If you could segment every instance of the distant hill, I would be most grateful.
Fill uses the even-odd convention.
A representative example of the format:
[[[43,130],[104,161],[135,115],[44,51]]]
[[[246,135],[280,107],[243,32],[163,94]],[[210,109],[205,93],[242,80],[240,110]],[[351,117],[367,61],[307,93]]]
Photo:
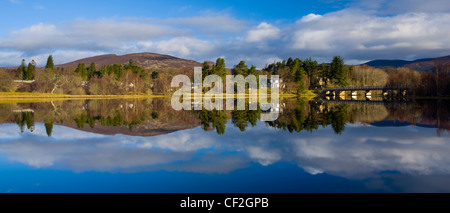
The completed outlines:
[[[443,56],[445,57],[417,59],[417,60],[412,61],[400,60],[375,60],[365,63],[367,65],[374,67],[384,68],[388,67],[392,67],[396,68],[401,67],[412,68],[419,71],[426,71],[431,70],[433,69],[435,65],[434,65],[436,60],[443,64],[448,63],[450,63],[450,56]]]
[[[375,60],[365,63],[367,65],[374,67],[402,67],[408,64],[415,63],[417,63],[427,61],[434,61],[434,59],[430,58],[426,58],[428,59],[420,59],[412,61],[400,60]]]
[[[60,67],[68,68],[70,67],[75,68],[79,63],[83,63],[87,66],[92,63],[95,63],[98,68],[104,65],[115,64],[125,64],[129,63],[129,60],[132,59],[134,64],[142,67],[147,70],[164,70],[169,68],[184,69],[182,68],[191,69],[196,66],[202,66],[202,63],[191,60],[182,59],[167,55],[163,55],[154,53],[134,53],[136,54],[118,55],[112,54],[96,56],[82,59],[68,63],[55,66]]]

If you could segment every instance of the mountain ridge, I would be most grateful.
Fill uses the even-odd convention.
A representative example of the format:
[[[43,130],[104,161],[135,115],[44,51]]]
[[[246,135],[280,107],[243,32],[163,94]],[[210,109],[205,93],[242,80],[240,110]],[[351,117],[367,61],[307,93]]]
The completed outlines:
[[[196,66],[202,66],[202,63],[193,60],[178,58],[173,56],[154,53],[145,52],[143,53],[135,53],[122,55],[110,54],[101,55],[84,58],[63,64],[55,65],[55,67],[66,68],[73,67],[71,68],[76,68],[79,63],[83,63],[87,66],[92,63],[96,64],[97,67],[113,64],[125,64],[129,63],[130,59],[133,60],[133,64],[140,66],[145,69],[150,70],[162,70],[170,68],[187,68],[191,69]]]
[[[438,61],[443,64],[448,63],[450,63],[450,55],[446,56],[445,56],[433,58],[426,58],[418,59],[410,61],[406,60],[386,60],[382,59],[374,60],[364,63],[364,65],[368,65],[369,66],[382,68],[389,67],[399,68],[401,67],[410,68],[414,69],[418,71],[428,71],[432,70],[435,66],[435,61]]]

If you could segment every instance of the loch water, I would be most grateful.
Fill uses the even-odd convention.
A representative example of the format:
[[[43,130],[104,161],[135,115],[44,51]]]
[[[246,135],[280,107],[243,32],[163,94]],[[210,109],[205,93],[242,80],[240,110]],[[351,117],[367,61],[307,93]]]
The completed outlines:
[[[281,99],[279,105],[272,110],[278,113],[275,121],[264,121],[259,118],[266,112],[261,110],[226,111],[188,110],[175,111],[171,107],[169,98],[150,99],[127,99],[61,100],[37,102],[0,102],[0,192],[7,192],[336,192],[450,192],[450,100],[369,101],[364,102],[311,100],[292,98]]]

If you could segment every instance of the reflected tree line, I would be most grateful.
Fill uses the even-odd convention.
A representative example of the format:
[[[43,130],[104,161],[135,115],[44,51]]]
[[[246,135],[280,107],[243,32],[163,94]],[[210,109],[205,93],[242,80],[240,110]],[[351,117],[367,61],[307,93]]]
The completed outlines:
[[[218,134],[224,134],[226,125],[230,118],[235,127],[239,128],[243,133],[249,125],[249,123],[252,127],[256,126],[258,120],[260,116],[261,112],[259,105],[257,105],[257,110],[249,110],[249,106],[247,104],[245,110],[235,110],[231,111],[219,110],[215,110],[209,111],[203,108],[201,111],[197,111],[198,117],[204,130],[208,131],[215,128]]]
[[[349,106],[347,105],[329,105],[313,104],[303,99],[291,99],[281,104],[285,106],[283,110],[279,115],[277,120],[265,122],[267,126],[291,132],[301,132],[302,130],[306,130],[312,132],[321,126],[325,127],[326,126],[331,125],[336,134],[341,134],[345,128],[345,124],[349,121],[347,113]],[[262,112],[258,106],[258,110],[249,110],[248,107],[244,110],[235,110],[230,112],[213,110],[214,111],[208,111],[204,109],[198,112],[198,117],[201,121],[204,130],[207,131],[215,128],[218,134],[224,134],[226,125],[230,117],[232,124],[243,132],[251,125],[252,127],[256,126]]]
[[[78,100],[42,103],[30,103],[0,104],[0,123],[16,123],[22,133],[27,129],[32,133],[35,128],[35,122],[43,123],[48,136],[52,135],[54,124],[87,130],[92,129],[99,133],[108,134],[113,134],[117,133],[143,135],[148,136],[201,126],[205,131],[215,130],[219,134],[225,134],[226,125],[230,123],[243,132],[248,128],[256,126],[263,112],[259,108],[255,110],[249,110],[247,105],[245,110],[237,110],[229,111],[223,110],[175,111],[170,106],[170,99],[146,99],[142,100]],[[438,133],[450,130],[450,115],[448,107],[449,100],[417,100],[411,103],[387,103],[380,105],[340,104],[324,103],[320,101],[309,101],[302,99],[283,99],[280,103],[280,112],[277,120],[264,122],[266,126],[291,132],[299,132],[304,131],[313,132],[322,127],[331,126],[336,134],[344,133],[346,124],[356,122],[366,124],[384,120],[408,122],[414,125],[426,125],[436,127]]]
[[[18,113],[16,117],[16,122],[20,128],[20,131],[23,133],[25,131],[25,127],[32,132],[33,132],[35,128],[34,123],[34,113],[32,112],[20,112],[22,113]]]
[[[420,100],[412,103],[400,102],[391,103],[387,102],[383,105],[342,104],[326,104],[320,101],[308,101],[304,99],[286,99],[282,101],[282,107],[277,120],[265,122],[266,126],[291,132],[291,133],[304,131],[313,132],[322,127],[330,126],[336,134],[342,134],[345,130],[346,123],[356,123],[369,124],[380,121],[407,122],[413,125],[429,125],[437,128],[438,136],[441,132],[450,130],[450,115],[448,107],[449,101],[443,100]],[[215,128],[218,134],[224,134],[226,125],[231,119],[231,123],[243,132],[251,125],[252,127],[256,125],[262,112],[258,107],[257,111],[246,108],[246,110],[222,111],[207,111],[204,109],[198,112],[198,116],[205,132]],[[380,125],[392,125],[388,122]]]
[[[45,128],[48,136],[52,135],[54,124],[67,126],[86,130],[93,129],[100,129],[108,134],[122,133],[133,132],[139,135],[151,134],[144,130],[153,129],[152,135],[157,130],[166,131],[197,127],[199,122],[195,113],[187,111],[175,111],[171,109],[169,101],[163,99],[157,100],[148,99],[138,100],[132,100],[76,100],[42,103],[34,103],[0,104],[0,109],[1,123],[10,123],[14,121],[19,127],[22,134],[27,129],[32,133],[35,128],[35,122],[44,123]],[[135,131],[135,127],[141,128]]]
[[[102,116],[88,111],[81,112],[73,118],[73,122],[75,123],[77,128],[81,129],[88,126],[94,129],[96,125],[100,125],[106,127],[118,127],[127,126],[131,131],[134,125],[139,124],[147,118],[144,113],[138,118],[129,120],[125,120],[125,114],[119,110],[113,110],[112,115],[106,115]],[[32,132],[34,131],[35,127],[34,123],[35,121],[35,112],[19,112],[15,114],[16,122],[19,126],[22,133],[25,131],[25,127]],[[55,121],[56,117],[54,113],[48,113],[43,121],[48,136],[52,136],[53,127],[54,123],[59,124],[64,124],[64,120]]]
[[[327,105],[317,104],[300,99],[296,102],[287,104],[288,107],[280,113],[279,117],[276,121],[266,122],[268,125],[277,129],[282,129],[291,132],[300,132],[304,130],[311,132],[317,130],[320,126],[325,127],[331,125],[333,129],[336,134],[341,134],[345,129],[345,125],[348,121],[347,111],[350,106],[345,104],[331,105]]]

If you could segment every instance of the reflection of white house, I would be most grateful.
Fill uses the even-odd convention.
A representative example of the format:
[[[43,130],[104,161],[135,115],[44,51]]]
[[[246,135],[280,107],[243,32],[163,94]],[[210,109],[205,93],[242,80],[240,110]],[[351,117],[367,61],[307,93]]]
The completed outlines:
[[[277,119],[280,112],[280,105],[277,103],[268,103],[264,104],[261,104],[261,111],[260,120],[263,121],[274,121]]]
[[[197,88],[201,88],[202,87],[202,83],[192,83],[191,85],[191,89]]]
[[[269,79],[271,78],[267,79],[267,82],[264,82],[264,80],[261,80],[260,83],[261,87],[264,88],[280,88],[280,86],[281,80],[279,80]]]
[[[278,103],[274,104],[276,103],[268,103],[264,104],[260,104],[262,105],[261,108],[267,109],[265,110],[261,109],[262,112],[267,113],[276,112],[280,112],[280,104]]]
[[[34,82],[36,80],[15,80],[12,82],[19,83],[28,83],[29,84]]]
[[[202,108],[202,102],[201,101],[199,102],[191,102],[191,106],[193,109]]]

